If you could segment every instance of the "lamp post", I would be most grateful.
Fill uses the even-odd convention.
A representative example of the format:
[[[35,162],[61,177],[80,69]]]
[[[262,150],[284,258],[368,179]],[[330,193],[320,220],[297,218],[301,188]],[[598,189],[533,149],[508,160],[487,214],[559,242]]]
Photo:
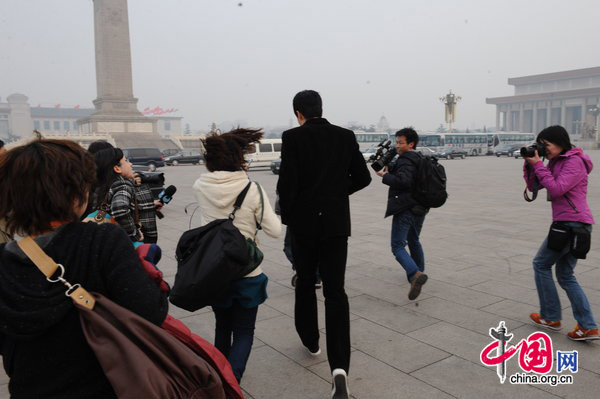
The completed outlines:
[[[599,104],[592,106],[587,110],[595,116],[595,138],[596,146],[598,146],[600,142],[600,104]]]

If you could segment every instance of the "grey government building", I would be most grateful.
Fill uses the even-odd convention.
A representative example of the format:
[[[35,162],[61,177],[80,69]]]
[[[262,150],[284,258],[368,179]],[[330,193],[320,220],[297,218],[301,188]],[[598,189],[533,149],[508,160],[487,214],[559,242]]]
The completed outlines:
[[[508,84],[514,86],[514,96],[486,98],[486,103],[496,105],[496,125],[498,129],[503,131],[538,132],[548,126],[559,124],[564,126],[571,134],[582,139],[589,139],[594,137],[600,101],[600,67],[589,68],[510,78]]]

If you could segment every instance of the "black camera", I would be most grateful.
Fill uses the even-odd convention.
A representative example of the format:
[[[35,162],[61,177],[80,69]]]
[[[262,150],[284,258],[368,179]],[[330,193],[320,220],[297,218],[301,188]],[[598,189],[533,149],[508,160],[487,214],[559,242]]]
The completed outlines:
[[[381,170],[391,162],[396,155],[396,149],[392,145],[392,140],[386,139],[378,144],[376,153],[372,155],[369,159],[370,162],[372,162],[371,166],[377,173]]]
[[[545,145],[539,143],[535,143],[527,147],[523,147],[520,149],[520,153],[523,158],[530,158],[535,156],[535,151],[537,150],[539,156],[541,157],[545,157],[546,155],[546,149]]]

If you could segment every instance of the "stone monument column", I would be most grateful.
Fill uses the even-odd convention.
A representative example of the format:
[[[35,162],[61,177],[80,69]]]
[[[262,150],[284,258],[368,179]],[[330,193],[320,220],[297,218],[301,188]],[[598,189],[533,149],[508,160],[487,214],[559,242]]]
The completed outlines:
[[[96,61],[97,99],[93,102],[97,109],[96,114],[127,114],[141,115],[137,108],[137,99],[133,97],[132,72],[127,0],[94,0],[94,22]]]
[[[173,144],[161,138],[157,131],[157,119],[143,116],[137,108],[137,99],[133,95],[131,57],[127,0],[93,0],[97,90],[97,97],[93,102],[96,109],[95,113],[88,117],[78,121],[80,134],[107,134],[113,137],[118,146],[125,148],[130,147],[147,147],[172,148]]]

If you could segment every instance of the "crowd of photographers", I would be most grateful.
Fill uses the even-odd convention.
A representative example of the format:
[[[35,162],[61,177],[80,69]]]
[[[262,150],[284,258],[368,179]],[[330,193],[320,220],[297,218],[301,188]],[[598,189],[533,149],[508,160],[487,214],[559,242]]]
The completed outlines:
[[[104,294],[158,325],[166,314],[166,293],[154,285],[142,271],[128,270],[136,260],[132,245],[155,244],[159,238],[155,219],[176,190],[170,185],[156,200],[147,184],[158,176],[137,174],[121,150],[105,142],[94,142],[87,151],[72,142],[59,140],[38,140],[7,152],[0,141],[0,186],[7,187],[0,195],[0,242],[10,241],[13,235],[32,236],[44,250],[71,267],[67,271],[81,283]],[[285,251],[296,270],[294,319],[299,339],[312,357],[321,354],[315,290],[322,285],[326,311],[327,351],[332,381],[332,399],[349,398],[350,335],[348,299],[344,289],[348,242],[351,230],[349,196],[371,184],[371,176],[352,131],[330,124],[322,115],[322,99],[316,91],[305,90],[295,95],[292,108],[300,126],[283,133],[280,177],[277,185],[281,220],[287,227]],[[49,289],[37,271],[18,272],[28,261],[13,242],[0,246],[0,315],[0,342],[12,394],[28,397],[40,392],[61,391],[73,381],[72,397],[79,397],[88,389],[95,389],[99,397],[111,397],[113,392],[83,338],[59,290]],[[552,275],[553,266],[560,286],[566,291],[577,325],[567,336],[578,341],[599,339],[598,328],[587,297],[575,278],[574,268],[590,249],[591,224],[595,224],[587,200],[588,176],[594,165],[585,153],[571,144],[567,131],[558,125],[541,130],[534,145],[522,148],[525,181],[535,200],[539,189],[545,188],[552,205],[552,226],[532,262],[541,309],[529,316],[538,327],[561,330],[562,309]],[[420,136],[409,126],[396,132],[393,141],[382,141],[371,165],[389,191],[385,217],[391,216],[391,250],[409,282],[408,299],[417,300],[427,280],[424,251],[419,237],[429,210],[443,205],[447,198],[445,169],[435,159],[416,152]],[[238,129],[221,135],[213,134],[205,139],[207,170],[194,184],[203,226],[228,217],[256,250],[256,236],[261,228],[275,238],[281,233],[281,224],[260,185],[248,184],[244,155],[263,138],[260,130]],[[215,345],[226,356],[238,381],[242,378],[252,345],[258,306],[266,300],[268,278],[258,264],[231,284],[224,296],[211,303],[217,321]],[[31,385],[32,375],[44,369],[65,373],[59,378],[46,378],[38,388]],[[74,360],[83,366],[77,370],[66,366]],[[241,195],[242,203],[232,214],[232,207]],[[38,295],[48,303],[35,299],[17,300]],[[67,326],[58,322],[70,313]],[[11,184],[16,181],[29,181],[29,185]],[[95,223],[72,223],[82,220]]]

